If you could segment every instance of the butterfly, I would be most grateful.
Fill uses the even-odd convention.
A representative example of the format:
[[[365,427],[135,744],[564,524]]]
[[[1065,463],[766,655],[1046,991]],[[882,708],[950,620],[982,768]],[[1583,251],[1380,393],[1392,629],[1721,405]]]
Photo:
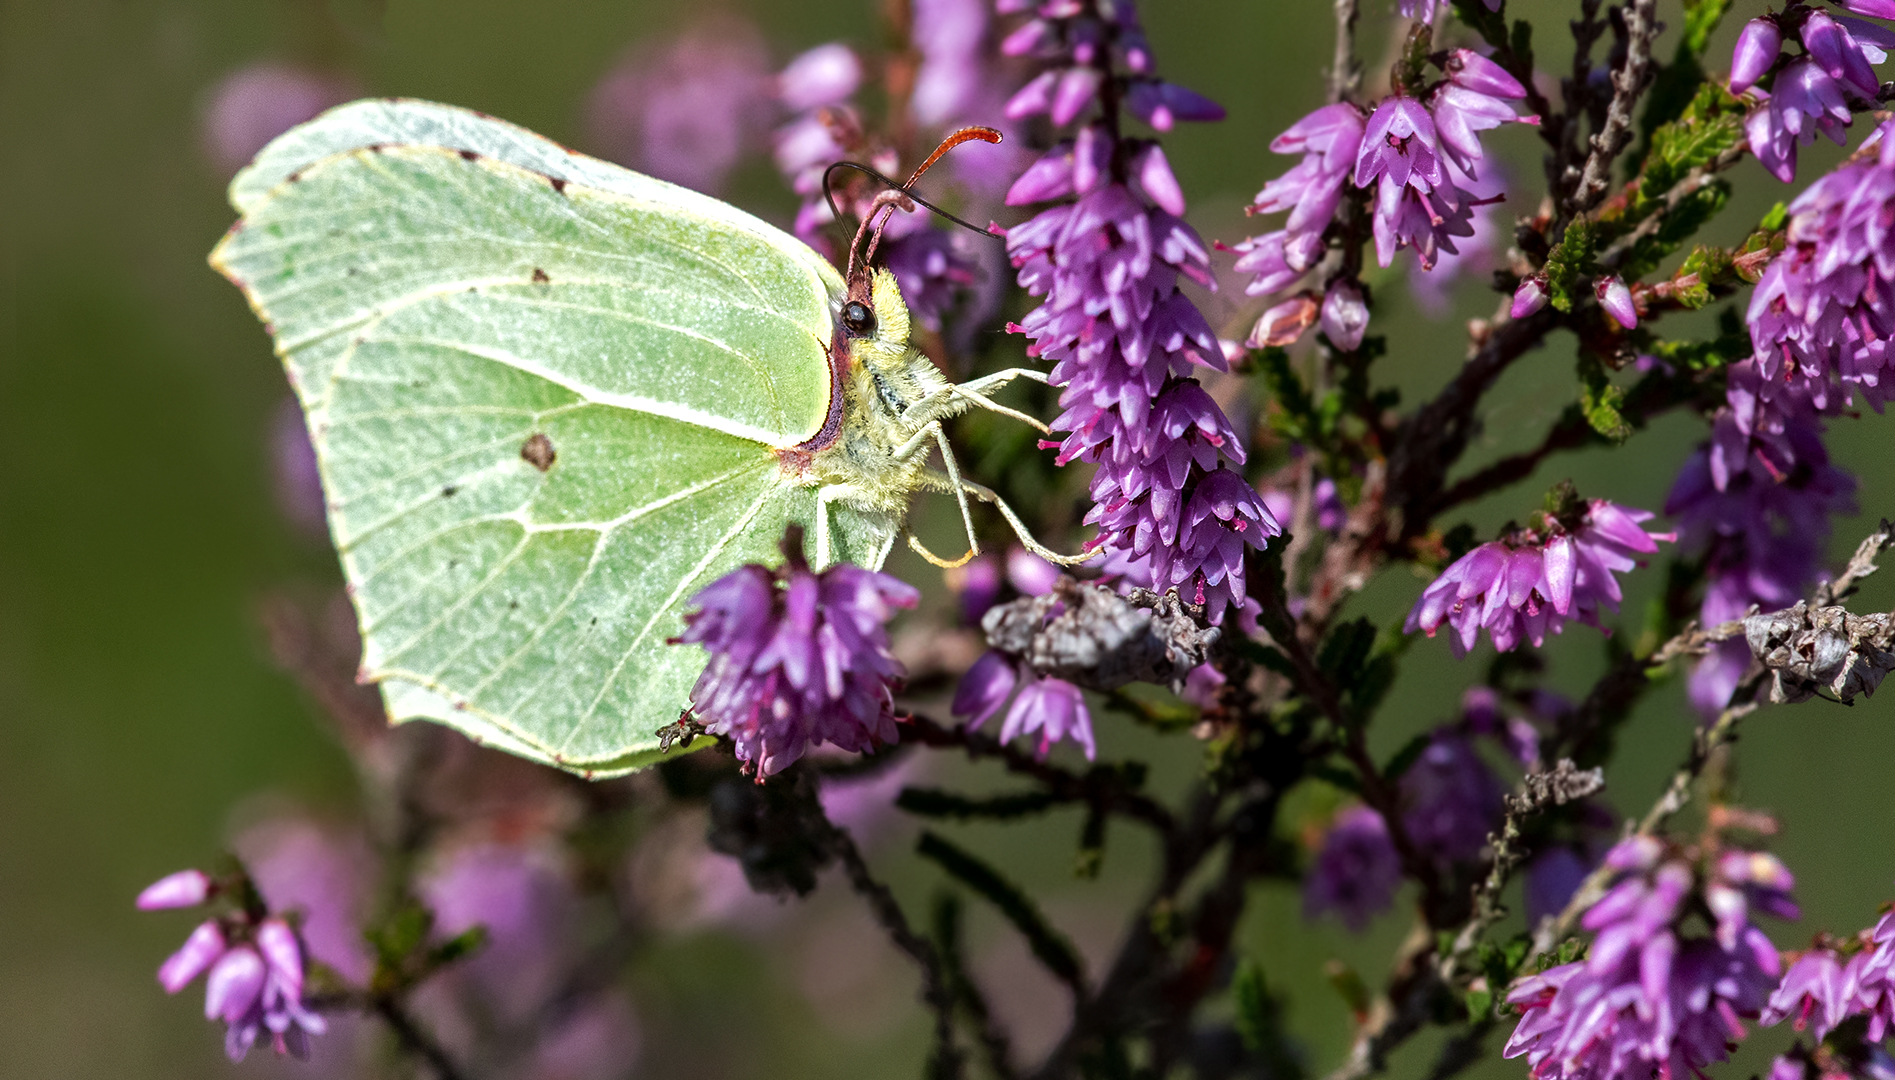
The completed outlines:
[[[662,752],[657,731],[678,718],[706,658],[696,646],[668,646],[695,591],[744,562],[771,562],[788,525],[806,528],[817,568],[841,560],[877,570],[899,536],[934,563],[951,566],[977,552],[967,499],[991,502],[1037,554],[1073,563],[1039,545],[997,494],[962,477],[940,422],[973,406],[1045,426],[989,397],[1012,379],[1046,377],[1020,368],[953,385],[909,342],[909,315],[892,273],[872,265],[880,224],[911,204],[905,188],[883,192],[865,215],[845,275],[802,241],[722,201],[575,153],[521,128],[466,109],[398,98],[346,104],[280,136],[231,182],[229,198],[241,216],[211,254],[211,264],[240,288],[270,333],[303,410],[319,464],[331,529],[364,640],[360,680],[378,684],[391,720],[433,719],[487,744],[589,776],[613,775],[651,764]],[[967,526],[969,553],[952,562],[929,553],[905,526],[910,501],[923,490],[954,496]]]

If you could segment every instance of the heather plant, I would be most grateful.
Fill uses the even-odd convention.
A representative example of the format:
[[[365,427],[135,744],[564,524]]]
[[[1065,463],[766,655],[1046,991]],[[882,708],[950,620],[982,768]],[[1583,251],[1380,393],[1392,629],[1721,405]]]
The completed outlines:
[[[1895,127],[1876,70],[1895,43],[1895,1],[1572,0],[1559,22],[1528,23],[1503,0],[1334,1],[1335,51],[1307,76],[1327,98],[1269,146],[1294,162],[1259,183],[1253,235],[1201,236],[1164,148],[1169,132],[1224,116],[1150,40],[1131,0],[915,0],[890,5],[882,48],[827,43],[774,67],[761,35],[723,14],[669,42],[645,42],[593,92],[587,115],[599,147],[639,169],[714,193],[745,160],[770,161],[798,205],[788,229],[836,270],[837,370],[901,404],[866,352],[895,332],[883,279],[901,291],[896,349],[983,389],[1019,378],[1011,403],[944,418],[937,495],[957,497],[970,528],[968,556],[901,578],[883,546],[818,538],[798,519],[746,550],[778,553],[687,581],[665,660],[691,666],[688,700],[637,703],[678,716],[617,756],[562,758],[472,699],[392,728],[347,600],[280,599],[265,610],[277,657],[329,714],[361,777],[362,813],[350,823],[291,819],[236,841],[225,865],[167,875],[136,898],[139,909],[202,911],[157,978],[173,994],[200,978],[231,1058],[259,1051],[459,1077],[617,1076],[632,1072],[642,1029],[623,978],[654,936],[715,925],[779,946],[787,899],[847,890],[911,967],[932,1028],[914,1068],[938,1077],[1372,1076],[1430,1028],[1446,1035],[1427,1075],[1445,1079],[1495,1055],[1544,1080],[1715,1076],[1754,1023],[1797,1032],[1771,1079],[1891,1076],[1895,917],[1796,947],[1771,924],[1798,918],[1794,872],[1768,850],[1780,822],[1736,800],[1737,733],[1770,706],[1870,696],[1895,663],[1895,616],[1848,606],[1895,536],[1884,520],[1840,567],[1824,559],[1834,516],[1853,510],[1854,479],[1824,449],[1828,426],[1881,408],[1895,318]],[[1383,972],[1338,971],[1356,1026],[1344,1061],[1312,1061],[1287,1014],[1272,956],[1248,953],[1236,929],[1263,880],[1296,882],[1305,919],[1410,926]],[[1044,853],[1095,878],[1126,827],[1156,841],[1110,952],[1087,955],[1046,905],[953,823],[1019,824],[1062,808],[1083,820],[1077,847]],[[1640,700],[1674,673],[1687,681],[1695,735],[1655,804],[1622,821],[1606,801],[1618,738]],[[1662,508],[1625,505],[1625,492],[1525,485],[1582,448],[1641,456],[1639,434],[1666,414],[1703,423]],[[1059,989],[1063,1028],[1032,1056],[968,955],[967,905],[989,906]],[[1453,295],[1486,297],[1458,372],[1411,404],[1391,387],[1404,350],[1384,332],[1392,293],[1405,285],[1425,310]],[[337,78],[269,68],[217,96],[207,143],[221,162],[331,102]],[[1483,404],[1505,373],[1577,357],[1570,401],[1533,447],[1475,465]],[[1403,663],[1456,664],[1467,686],[1458,711],[1384,754],[1374,732],[1417,725],[1389,692]],[[272,434],[286,512],[307,523],[347,462],[320,460],[293,421]],[[1541,649],[1568,630],[1603,642],[1605,671],[1578,694],[1559,693]],[[921,899],[887,884],[899,820],[923,822],[913,846],[931,882]],[[584,464],[572,442],[534,434],[508,465],[526,478]],[[1756,222],[1727,221],[1738,179],[1792,187]],[[1414,579],[1406,619],[1361,615],[1370,582]],[[1820,132],[1848,153],[1826,173],[1798,158]],[[1153,743],[1185,748],[1186,777],[1160,783]],[[1476,502],[1510,506],[1507,524],[1483,537],[1468,520]],[[329,409],[304,402],[318,447],[338,455]],[[497,152],[444,142],[437,170]],[[1389,50],[1372,66],[1356,38],[1372,19]],[[1535,57],[1569,35],[1571,63],[1551,71]],[[247,215],[266,198],[240,175],[232,194]],[[457,601],[423,632],[476,617]],[[335,528],[347,559],[370,534]]]

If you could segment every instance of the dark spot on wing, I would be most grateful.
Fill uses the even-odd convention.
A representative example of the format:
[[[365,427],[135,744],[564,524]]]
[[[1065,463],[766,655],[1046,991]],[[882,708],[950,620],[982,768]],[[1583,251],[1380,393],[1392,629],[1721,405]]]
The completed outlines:
[[[470,150],[462,149],[457,152],[465,161],[475,161],[479,159],[481,155],[477,152]]]
[[[441,490],[442,497],[447,498],[453,497],[458,492],[459,488],[454,485],[446,485]]]
[[[299,182],[302,177],[303,170],[299,169],[289,174],[286,179],[289,183]]]
[[[556,452],[549,438],[544,433],[535,433],[523,443],[519,456],[543,473],[549,471],[556,460]]]
[[[532,271],[531,280],[535,283],[546,283],[550,282],[550,276],[542,269],[537,267]]]
[[[568,182],[564,179],[559,177],[548,177],[549,182],[557,193],[563,194]]]

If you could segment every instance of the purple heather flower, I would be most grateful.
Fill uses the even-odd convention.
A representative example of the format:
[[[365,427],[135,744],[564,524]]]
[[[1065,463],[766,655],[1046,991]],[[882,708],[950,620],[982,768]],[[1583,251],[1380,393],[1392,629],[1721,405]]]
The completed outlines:
[[[1017,545],[1009,550],[1006,559],[1006,570],[1008,582],[1023,596],[1038,596],[1051,592],[1061,575],[1060,569],[1041,557]]]
[[[1452,289],[1462,279],[1489,280],[1493,271],[1502,267],[1501,251],[1507,246],[1512,219],[1502,222],[1498,204],[1504,200],[1506,185],[1501,169],[1490,168],[1478,179],[1469,178],[1450,162],[1450,174],[1458,187],[1470,196],[1472,235],[1457,240],[1454,251],[1441,250],[1432,269],[1424,269],[1417,258],[1408,275],[1409,290],[1418,307],[1430,318],[1443,318],[1450,312]]]
[[[915,119],[925,125],[943,125],[970,115],[969,111],[985,90],[984,46],[990,17],[986,0],[915,0],[913,7],[913,26],[910,37],[921,54],[909,105]]]
[[[266,1031],[274,1052],[306,1059],[309,1055],[309,1036],[324,1034],[326,1022],[302,1004],[303,969],[300,946],[290,928],[279,919],[270,919],[258,928],[256,945],[241,944],[227,950],[211,969],[206,982],[205,1017],[226,1023],[225,1051],[232,1061],[241,1061]]]
[[[1098,545],[1150,559],[1156,589],[1179,587],[1189,599],[1210,604],[1214,617],[1243,594],[1241,549],[1261,546],[1280,531],[1251,488],[1219,462],[1243,463],[1243,450],[1223,413],[1195,381],[1185,377],[1199,365],[1223,369],[1222,347],[1201,313],[1176,287],[1180,275],[1208,284],[1208,256],[1194,232],[1173,214],[1100,175],[1075,203],[1053,207],[1008,232],[1008,247],[1023,287],[1046,300],[1018,328],[1035,340],[1029,352],[1056,361],[1050,381],[1061,388],[1062,413],[1052,427],[1068,434],[1060,445],[1059,464],[1076,459],[1100,464],[1092,482],[1093,509],[1085,520],[1099,527]]]
[[[1887,19],[1895,19],[1895,0],[1837,0],[1838,5],[1845,9],[1858,14]]]
[[[853,95],[861,83],[863,73],[860,60],[846,44],[832,42],[809,49],[792,60],[777,76],[775,92],[785,107],[793,111],[802,111],[842,102]]]
[[[1314,920],[1327,912],[1334,911],[1352,932],[1362,932],[1374,915],[1389,908],[1401,877],[1400,861],[1381,816],[1367,806],[1355,805],[1340,812],[1323,837],[1322,845],[1304,881],[1304,917]]]
[[[970,726],[977,727],[1001,707],[1012,694],[1019,680],[1019,673],[1015,664],[1006,654],[990,649],[980,657],[961,678],[950,708],[952,715],[967,717]]]
[[[746,20],[720,13],[657,45],[638,48],[606,75],[590,94],[587,112],[588,135],[607,157],[660,178],[707,193],[720,192],[732,168],[761,142],[772,114],[768,49],[756,28]]]
[[[1820,1040],[1850,1013],[1854,995],[1845,976],[1843,965],[1838,956],[1827,948],[1816,948],[1805,953],[1790,966],[1770,998],[1759,1020],[1765,1026],[1772,1026],[1791,1018],[1793,1029],[1800,1032],[1814,1024],[1813,1037]]]
[[[1735,47],[1731,64],[1729,88],[1733,94],[1741,94],[1757,82],[1773,66],[1781,51],[1782,33],[1774,18],[1756,18],[1746,23]]]
[[[1873,68],[1884,62],[1895,45],[1895,34],[1885,28],[1848,17],[1833,18],[1821,10],[1808,13],[1798,30],[1805,53],[1777,71],[1768,91],[1752,86],[1751,93],[1764,101],[1745,121],[1751,148],[1766,169],[1787,183],[1794,178],[1798,146],[1810,145],[1818,131],[1842,145],[1842,132],[1852,121],[1852,102],[1875,102],[1880,87]],[[1767,20],[1754,20],[1740,38],[1733,62],[1733,91],[1737,91],[1766,71],[1781,43],[1771,44],[1772,31],[1757,25]]]
[[[1766,611],[1791,606],[1821,574],[1821,557],[1833,514],[1853,511],[1853,478],[1830,465],[1812,416],[1807,421],[1781,429],[1768,448],[1734,432],[1735,451],[1722,454],[1715,445],[1695,453],[1685,464],[1666,501],[1666,513],[1679,522],[1682,547],[1705,554],[1708,580],[1699,619],[1708,626],[1744,617],[1753,603]],[[1752,661],[1747,644],[1738,640],[1721,644],[1697,664],[1689,680],[1689,699],[1707,720],[1722,712]],[[1733,425],[1728,409],[1718,418],[1720,431]],[[1742,385],[1742,371],[1734,371],[1733,389]]]
[[[1325,106],[1304,117],[1272,141],[1270,149],[1277,154],[1304,154],[1303,160],[1281,177],[1267,183],[1257,196],[1249,212],[1261,214],[1290,211],[1285,227],[1293,233],[1321,233],[1332,218],[1360,151],[1365,122],[1355,105],[1345,102]]]
[[[1089,712],[1079,688],[1058,678],[1040,677],[1022,668],[1013,658],[992,649],[975,662],[959,683],[950,709],[954,715],[967,717],[967,727],[977,729],[1019,690],[1003,722],[998,740],[1009,743],[1020,734],[1040,733],[1040,739],[1035,752],[1044,758],[1055,742],[1069,738],[1079,744],[1089,760],[1095,757],[1096,749]]]
[[[1312,506],[1316,516],[1317,527],[1326,531],[1333,532],[1340,530],[1347,521],[1348,509],[1340,497],[1335,480],[1326,477],[1313,484],[1311,492]]]
[[[1397,10],[1402,16],[1415,19],[1421,22],[1433,22],[1437,8],[1447,6],[1440,0],[1398,0]],[[1483,0],[1489,11],[1498,11],[1502,0]]]
[[[1871,1043],[1881,1043],[1895,1027],[1895,913],[1884,914],[1867,936],[1866,948],[1851,959],[1845,973],[1854,997],[1854,1010],[1868,1017],[1867,1040]]]
[[[1369,311],[1360,287],[1349,279],[1338,279],[1329,286],[1320,310],[1320,325],[1324,334],[1335,348],[1343,352],[1353,352],[1361,345],[1369,320]]]
[[[211,90],[200,121],[200,140],[205,154],[220,172],[233,175],[278,134],[358,95],[351,81],[344,77],[291,66],[265,63],[246,66],[227,75]]]
[[[975,282],[972,258],[963,250],[965,233],[953,233],[932,227],[924,226],[887,239],[880,249],[884,264],[896,276],[903,298],[916,322],[932,330],[940,330],[945,315],[960,294]]]
[[[1560,845],[1546,849],[1527,864],[1525,871],[1525,895],[1527,923],[1529,927],[1537,926],[1542,919],[1560,914],[1582,884],[1590,869],[1584,858],[1570,846]]]
[[[761,777],[778,771],[800,758],[810,746],[828,743],[856,753],[898,740],[889,687],[905,673],[890,651],[885,625],[896,607],[913,607],[917,591],[893,577],[841,563],[813,573],[794,550],[788,564],[776,574],[756,563],[737,568],[699,592],[692,601],[698,610],[686,616],[687,629],[676,641],[703,645],[711,659],[692,691],[692,709],[706,730],[733,740],[738,758]]]
[[[218,921],[213,919],[199,924],[181,947],[160,965],[157,976],[160,985],[170,994],[175,994],[208,969],[227,951],[228,945]]]
[[[1726,1059],[1730,1044],[1746,1034],[1741,1019],[1760,1015],[1780,970],[1778,953],[1767,937],[1740,914],[1714,937],[1685,936],[1681,931],[1690,910],[1695,877],[1693,866],[1652,838],[1633,836],[1610,851],[1605,862],[1620,872],[1616,884],[1582,917],[1582,925],[1596,935],[1587,957],[1517,981],[1507,997],[1522,1017],[1503,1054],[1507,1058],[1527,1055],[1535,1080],[1643,1080],[1654,1075],[1675,1078],[1702,1074],[1706,1065]],[[1708,887],[1742,889],[1756,882],[1726,878],[1724,870],[1735,866],[1727,856],[1706,870]],[[1771,891],[1787,905],[1787,873]]]
[[[1538,116],[1519,117],[1511,103],[1526,98],[1526,91],[1520,82],[1496,63],[1469,49],[1451,50],[1446,63],[1447,80],[1430,99],[1430,110],[1442,150],[1449,161],[1471,179],[1479,177],[1479,166],[1484,156],[1478,133],[1513,121],[1537,126]]]
[[[1417,849],[1443,863],[1465,863],[1477,858],[1486,845],[1487,835],[1499,825],[1503,811],[1503,791],[1499,780],[1467,738],[1450,729],[1442,729],[1401,778],[1403,828]]]
[[[1549,301],[1548,286],[1544,275],[1537,274],[1522,279],[1513,299],[1510,313],[1512,318],[1519,319],[1528,317],[1543,309]]]
[[[1545,535],[1533,529],[1516,530],[1501,540],[1485,543],[1455,562],[1424,590],[1405,623],[1406,633],[1421,629],[1430,636],[1446,621],[1456,630],[1452,642],[1457,657],[1471,650],[1484,626],[1498,651],[1509,651],[1525,639],[1539,647],[1548,631],[1559,633],[1568,618],[1598,627],[1601,607],[1617,612],[1621,594],[1615,575],[1639,565],[1640,557],[1657,551],[1657,541],[1674,539],[1674,533],[1647,533],[1638,524],[1654,516],[1648,512],[1621,507],[1605,500],[1591,500],[1584,521],[1571,533],[1555,522]]]
[[[1631,292],[1623,280],[1616,275],[1608,275],[1597,280],[1594,287],[1595,295],[1602,308],[1618,323],[1626,329],[1635,329],[1638,324],[1638,315]]]
[[[147,911],[198,906],[206,902],[213,893],[215,886],[209,876],[198,870],[190,869],[170,874],[144,889],[135,900],[137,909]]]
[[[1004,721],[998,737],[1002,743],[1009,742],[1019,735],[1040,733],[1036,753],[1044,757],[1056,742],[1069,738],[1080,746],[1088,760],[1095,758],[1096,748],[1089,712],[1078,687],[1057,678],[1041,677],[1030,679],[1017,695]]]
[[[1297,294],[1267,309],[1259,316],[1246,343],[1251,348],[1285,347],[1299,340],[1319,319],[1321,309],[1314,292]]]
[[[978,625],[983,615],[998,601],[1004,581],[1004,573],[999,558],[990,553],[983,553],[961,567],[945,571],[944,576],[949,588],[959,599],[963,621],[970,625]]]

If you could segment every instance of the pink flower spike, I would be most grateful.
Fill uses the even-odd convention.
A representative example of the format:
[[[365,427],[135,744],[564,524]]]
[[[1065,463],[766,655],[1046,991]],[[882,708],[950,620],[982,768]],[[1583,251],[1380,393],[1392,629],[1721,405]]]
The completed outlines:
[[[199,925],[180,948],[163,962],[157,973],[158,981],[167,993],[175,994],[210,967],[226,950],[226,942],[217,921],[207,920]]]
[[[208,876],[199,870],[191,869],[170,874],[149,886],[140,893],[135,902],[138,909],[148,911],[198,906],[206,902],[214,890],[214,884]]]

